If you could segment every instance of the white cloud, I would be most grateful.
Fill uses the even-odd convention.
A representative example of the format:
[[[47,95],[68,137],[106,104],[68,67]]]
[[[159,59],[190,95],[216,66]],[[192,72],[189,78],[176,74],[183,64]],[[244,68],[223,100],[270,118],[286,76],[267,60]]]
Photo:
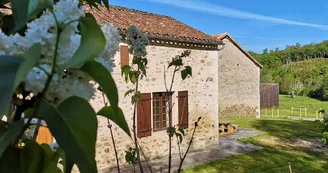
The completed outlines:
[[[252,13],[244,11],[237,10],[221,6],[204,2],[205,1],[192,0],[194,1],[188,0],[145,0],[143,1],[154,2],[164,4],[171,5],[183,8],[195,10],[212,14],[214,15],[230,17],[235,18],[245,19],[249,19],[265,21],[279,24],[283,24],[301,26],[310,27],[324,30],[328,30],[328,25],[323,25],[296,21],[273,17],[259,14]]]

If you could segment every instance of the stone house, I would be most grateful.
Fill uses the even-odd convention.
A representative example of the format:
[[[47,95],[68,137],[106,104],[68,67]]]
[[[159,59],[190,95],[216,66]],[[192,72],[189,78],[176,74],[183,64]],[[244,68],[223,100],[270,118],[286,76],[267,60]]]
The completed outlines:
[[[241,106],[246,109],[256,109],[246,116],[258,116],[259,96],[259,71],[261,66],[242,49],[229,35],[213,37],[189,26],[168,16],[160,15],[122,7],[111,6],[109,10],[103,7],[99,7],[100,10],[90,9],[89,5],[84,8],[93,14],[99,24],[110,22],[119,28],[123,37],[126,30],[132,25],[147,34],[150,42],[147,48],[148,68],[146,77],[140,81],[140,90],[142,98],[137,107],[137,131],[140,145],[148,160],[168,156],[168,137],[166,130],[168,123],[168,117],[172,118],[173,125],[182,124],[187,131],[182,148],[186,148],[186,143],[190,138],[195,121],[201,116],[202,118],[190,150],[199,150],[218,145],[219,140],[218,131],[218,120],[219,113],[225,113],[219,109],[225,110],[235,105]],[[130,127],[132,127],[133,117],[133,107],[129,97],[124,97],[124,93],[134,86],[126,83],[121,75],[121,67],[127,64],[131,64],[132,57],[128,52],[128,47],[123,38],[119,50],[114,58],[114,68],[112,75],[118,87],[119,95],[119,104]],[[106,171],[116,166],[110,133],[106,119],[99,118],[98,138],[96,146],[96,159],[99,172]],[[184,63],[192,67],[193,76],[183,81],[177,74],[170,98],[165,97],[164,69],[175,56],[186,50],[191,50],[191,55],[184,59]],[[133,146],[132,140],[120,129],[114,124],[114,135],[118,152],[120,164],[125,164],[125,150]],[[104,104],[100,92],[90,103],[97,111]],[[171,115],[166,115],[166,104],[173,104],[173,109]],[[237,95],[234,89],[229,90],[229,87],[236,89],[242,86],[246,93]],[[178,153],[175,137],[173,143],[173,153]],[[224,75],[238,77],[232,81]],[[169,84],[172,71],[166,76]],[[236,64],[240,65],[240,69],[236,71]],[[242,99],[235,98],[239,96],[245,97]]]
[[[221,51],[219,51],[219,57],[218,61],[219,65],[219,82],[218,86],[219,94],[219,117],[230,117],[234,116],[241,117],[260,117],[260,70],[262,69],[262,65],[259,63],[246,51],[227,33],[224,33],[213,36],[222,41],[224,45]]]
[[[155,14],[119,7],[111,6],[109,11],[103,7],[99,7],[101,11],[95,10],[91,10],[87,5],[86,10],[91,12],[95,17],[99,24],[106,22],[111,22],[120,29],[124,39],[124,31],[128,29],[131,25],[135,25],[138,29],[143,31],[149,37],[149,44],[147,47],[147,53],[148,63],[147,76],[140,81],[139,87],[142,94],[142,101],[138,102],[137,130],[140,146],[148,159],[153,159],[163,157],[168,155],[168,136],[165,129],[168,125],[168,115],[166,115],[166,106],[168,102],[174,106],[171,115],[173,125],[183,124],[187,132],[183,145],[185,145],[190,136],[194,127],[194,123],[201,115],[202,119],[195,135],[194,142],[192,143],[191,150],[198,150],[210,147],[218,144],[218,76],[219,70],[218,66],[219,48],[223,46],[220,41],[215,38],[167,16]],[[125,65],[133,59],[128,52],[128,47],[123,40],[120,46],[120,51],[115,55],[114,60],[115,66],[113,70],[112,75],[116,82],[119,92],[119,104],[123,111],[130,128],[132,127],[133,117],[133,108],[130,97],[124,97],[124,93],[134,86],[130,84],[126,84],[121,74],[121,66]],[[99,118],[99,122],[98,137],[96,149],[96,158],[99,171],[105,171],[116,165],[110,133],[107,127],[107,120],[103,118]],[[172,94],[169,99],[164,94],[166,90],[164,84],[164,69],[173,58],[186,50],[191,50],[191,55],[184,59],[184,64],[192,67],[193,76],[182,82],[180,75],[176,76]],[[114,125],[114,134],[121,164],[125,164],[125,150],[133,146],[132,140],[120,129]],[[98,93],[96,98],[90,101],[95,109],[99,109],[103,104],[100,93]],[[178,153],[177,143],[174,137],[173,144],[173,153]],[[167,83],[171,81],[172,70],[167,76]]]
[[[190,150],[201,150],[219,144],[218,127],[219,116],[241,116],[254,117],[259,116],[260,95],[259,86],[261,65],[250,55],[227,33],[219,34],[213,37],[189,26],[168,16],[160,15],[122,7],[110,6],[109,11],[104,7],[100,6],[98,11],[85,5],[85,10],[92,13],[99,24],[111,22],[121,31],[123,38],[126,31],[132,24],[147,35],[151,43],[147,46],[148,60],[148,75],[140,83],[139,87],[142,94],[142,101],[138,103],[137,130],[140,145],[148,160],[168,156],[168,136],[165,129],[168,125],[168,116],[172,119],[173,125],[181,124],[186,131],[182,148],[186,148],[186,143],[190,138],[194,124],[198,117],[202,117]],[[133,117],[133,107],[129,97],[124,97],[124,93],[134,86],[127,84],[121,75],[121,66],[131,63],[132,58],[128,51],[128,46],[123,39],[120,45],[120,51],[114,56],[114,68],[112,75],[118,88],[119,96],[119,104],[130,127],[132,127]],[[99,117],[98,122],[98,137],[96,147],[96,159],[99,172],[106,172],[116,165],[114,153],[107,119]],[[192,67],[193,76],[184,81],[177,74],[170,99],[165,96],[164,76],[164,69],[175,56],[180,54],[186,50],[191,50],[191,55],[184,59],[184,63]],[[132,139],[114,124],[113,131],[121,166],[125,163],[125,150],[133,146]],[[90,101],[92,105],[97,111],[104,105],[101,93],[99,91],[94,99]],[[171,115],[166,115],[166,104],[173,104],[173,109]],[[173,153],[178,153],[177,142],[173,137]],[[171,71],[167,77],[169,83]]]

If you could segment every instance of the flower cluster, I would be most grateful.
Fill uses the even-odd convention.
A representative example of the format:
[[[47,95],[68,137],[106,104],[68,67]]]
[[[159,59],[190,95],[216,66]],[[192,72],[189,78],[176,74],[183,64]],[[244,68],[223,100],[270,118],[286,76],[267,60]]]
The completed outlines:
[[[61,0],[54,5],[53,13],[47,10],[38,18],[27,24],[27,29],[24,36],[18,34],[6,36],[1,30],[0,33],[0,55],[23,55],[34,43],[41,43],[41,56],[38,67],[34,67],[27,75],[25,83],[25,89],[36,95],[42,91],[48,77],[47,74],[51,72],[54,56],[57,33],[57,21],[60,26],[65,26],[61,32],[57,52],[57,60],[55,66],[57,70],[64,64],[70,60],[80,45],[81,37],[80,33],[78,31],[78,22],[70,22],[77,20],[85,14],[83,8],[78,6],[80,0]],[[57,71],[52,80],[45,96],[47,100],[56,104],[57,104],[69,97],[74,95],[89,100],[95,94],[94,83],[88,75],[78,70],[69,70],[65,71]],[[118,51],[120,39],[119,32],[115,26],[109,23],[102,25],[102,29],[107,41],[106,47],[98,59],[96,60],[105,66],[110,71],[112,71],[112,61],[114,54]]]
[[[106,40],[106,47],[98,59],[97,57],[97,61],[104,65],[108,70],[112,72],[113,68],[113,58],[115,54],[119,49],[119,45],[121,38],[121,37],[117,28],[112,24],[108,22],[106,23],[104,23],[101,28],[105,36]]]
[[[130,46],[129,51],[130,53],[135,55],[137,57],[144,57],[147,55],[146,46],[147,46],[149,42],[148,38],[139,31],[135,26],[131,26],[128,31],[127,34],[127,38],[126,36],[127,41]]]

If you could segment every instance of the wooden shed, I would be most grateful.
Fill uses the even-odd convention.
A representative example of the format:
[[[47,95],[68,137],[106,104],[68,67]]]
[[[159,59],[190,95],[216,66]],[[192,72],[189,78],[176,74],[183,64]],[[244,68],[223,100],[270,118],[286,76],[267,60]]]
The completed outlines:
[[[279,84],[277,83],[261,83],[260,86],[260,107],[261,109],[266,108],[279,107]]]

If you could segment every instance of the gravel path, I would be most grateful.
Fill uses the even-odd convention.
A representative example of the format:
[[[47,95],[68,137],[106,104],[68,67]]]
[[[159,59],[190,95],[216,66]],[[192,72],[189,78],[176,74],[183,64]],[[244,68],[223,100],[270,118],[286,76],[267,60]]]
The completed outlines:
[[[242,128],[238,128],[238,132],[227,136],[220,137],[219,144],[211,148],[201,151],[189,153],[186,158],[184,162],[184,168],[189,167],[195,166],[201,164],[210,163],[208,162],[214,161],[218,159],[224,158],[246,153],[261,149],[262,147],[244,143],[239,141],[239,139],[246,138],[259,135],[263,133],[259,131]],[[149,161],[150,166],[151,165],[153,172],[167,172],[166,167],[167,169],[167,158],[161,159]],[[177,170],[180,162],[178,154],[177,155],[172,156],[172,168],[175,172]],[[121,172],[125,173],[126,172],[130,173],[134,172],[133,166],[127,166],[121,168]],[[144,162],[144,168],[148,167]],[[138,172],[138,166],[136,166],[136,172]],[[108,172],[117,172],[114,168],[113,171]]]

